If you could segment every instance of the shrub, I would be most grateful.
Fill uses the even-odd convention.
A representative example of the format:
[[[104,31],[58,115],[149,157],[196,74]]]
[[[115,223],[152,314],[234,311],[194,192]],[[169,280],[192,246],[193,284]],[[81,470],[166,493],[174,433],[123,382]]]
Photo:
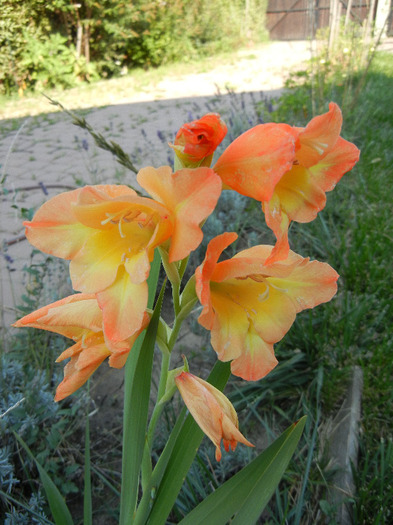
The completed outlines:
[[[150,67],[177,60],[185,60],[226,50],[266,38],[265,21],[266,0],[249,0],[246,4],[241,0],[168,0],[134,1],[104,0],[98,3],[91,0],[82,0],[77,4],[62,0],[49,3],[42,0],[27,0],[22,3],[17,0],[6,0],[0,7],[0,92],[9,94],[18,89],[21,94],[28,87],[39,88],[57,86],[69,87],[79,79],[94,80],[98,75],[106,77],[122,73],[129,67]]]
[[[96,78],[96,74],[95,69],[92,65],[88,68],[84,57],[77,58],[76,52],[73,45],[67,45],[67,39],[58,33],[52,33],[46,39],[28,35],[26,39],[27,43],[21,57],[20,65],[25,73],[28,85],[39,89],[57,87],[72,87],[78,79],[87,78]]]

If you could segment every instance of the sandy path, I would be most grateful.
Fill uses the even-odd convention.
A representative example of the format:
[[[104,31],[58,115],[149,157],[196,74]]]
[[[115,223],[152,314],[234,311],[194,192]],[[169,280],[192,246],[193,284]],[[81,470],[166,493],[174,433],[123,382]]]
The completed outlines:
[[[310,57],[309,47],[307,42],[274,42],[261,47],[241,51],[235,54],[232,62],[216,66],[213,70],[193,74],[169,76],[141,90],[132,89],[132,77],[98,84],[96,90],[66,92],[58,98],[68,108],[84,108],[87,121],[108,139],[118,142],[132,157],[137,168],[149,165],[158,166],[170,162],[171,153],[167,145],[183,122],[200,116],[209,111],[220,111],[236,131],[236,118],[255,120],[254,102],[264,96],[275,96],[281,90],[290,71]],[[6,327],[18,315],[15,309],[26,283],[26,278],[21,269],[30,263],[31,248],[26,241],[13,242],[24,235],[20,210],[35,208],[51,196],[63,190],[50,185],[75,186],[81,184],[109,183],[119,181],[133,184],[135,177],[117,164],[110,154],[97,148],[87,133],[71,124],[68,116],[57,112],[45,101],[39,103],[22,101],[19,108],[13,104],[3,109],[1,118],[20,117],[10,129],[10,121],[0,121],[0,174],[4,177],[0,234],[3,247],[1,262],[2,321]],[[52,291],[49,286],[47,302],[58,293],[58,284],[54,283]],[[62,286],[65,290],[70,287],[65,271]],[[227,88],[242,96],[228,95]],[[217,90],[224,94],[217,97]],[[36,186],[36,190],[25,189]]]

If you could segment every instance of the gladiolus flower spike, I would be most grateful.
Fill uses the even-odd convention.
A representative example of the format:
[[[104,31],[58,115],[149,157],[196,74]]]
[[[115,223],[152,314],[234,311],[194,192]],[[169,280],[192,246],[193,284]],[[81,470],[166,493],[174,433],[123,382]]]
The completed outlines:
[[[195,420],[202,430],[216,446],[216,459],[218,462],[222,458],[220,445],[222,440],[226,451],[228,452],[230,447],[234,452],[238,442],[242,443],[250,447],[254,446],[242,435],[238,429],[238,420],[236,412],[233,406],[224,394],[207,382],[187,372],[183,372],[175,378],[175,382],[186,405]]]

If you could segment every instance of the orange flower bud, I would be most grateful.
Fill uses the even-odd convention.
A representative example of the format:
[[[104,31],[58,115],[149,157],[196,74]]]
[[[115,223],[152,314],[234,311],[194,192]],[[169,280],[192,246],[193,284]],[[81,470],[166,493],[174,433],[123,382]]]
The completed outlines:
[[[185,167],[210,166],[213,155],[218,145],[221,143],[227,132],[227,128],[219,114],[213,113],[208,113],[200,119],[183,125],[178,132],[175,139],[174,144],[169,144],[174,150],[182,166]]]
[[[224,448],[228,453],[230,446],[233,451],[239,442],[251,447],[255,446],[242,435],[238,429],[238,420],[236,412],[233,406],[224,394],[210,384],[188,372],[183,372],[175,378],[175,382],[187,407],[197,423],[203,431],[216,446],[216,460],[220,461],[222,455],[220,449],[221,439],[223,440]]]

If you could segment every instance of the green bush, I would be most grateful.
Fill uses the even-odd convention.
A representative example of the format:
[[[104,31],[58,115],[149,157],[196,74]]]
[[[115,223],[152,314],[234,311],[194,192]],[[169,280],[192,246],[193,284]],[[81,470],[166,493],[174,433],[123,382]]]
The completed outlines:
[[[69,87],[79,80],[94,80],[97,76],[108,77],[122,73],[131,67],[150,67],[177,60],[185,60],[235,48],[242,44],[259,41],[266,38],[265,22],[266,0],[214,0],[166,0],[136,0],[132,2],[117,0],[103,0],[99,3],[92,0],[81,0],[77,5],[64,0],[47,1],[41,0],[26,0],[22,3],[17,0],[4,0],[0,6],[0,93],[10,94],[18,90],[58,86]]]
[[[49,35],[46,39],[35,37],[26,38],[27,43],[21,57],[21,63],[22,68],[25,72],[27,83],[31,86],[39,89],[48,88],[59,86],[64,87],[72,87],[78,79],[86,78],[89,74],[90,78],[97,76],[93,67],[88,68],[84,57],[77,58],[76,52],[74,46],[67,46],[67,39],[57,32]]]
[[[28,82],[27,73],[22,63],[22,58],[26,48],[27,42],[37,34],[49,35],[51,30],[51,25],[46,13],[45,1],[41,0],[28,0],[21,2],[18,0],[3,0],[0,3],[0,93],[9,94],[18,90],[21,92],[27,87]]]

